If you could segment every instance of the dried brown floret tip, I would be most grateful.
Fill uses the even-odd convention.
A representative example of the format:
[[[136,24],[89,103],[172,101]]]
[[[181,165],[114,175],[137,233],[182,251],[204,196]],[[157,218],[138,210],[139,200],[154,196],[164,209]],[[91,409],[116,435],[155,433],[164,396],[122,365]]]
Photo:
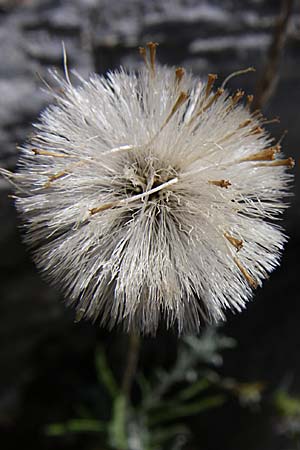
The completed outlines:
[[[156,49],[159,44],[155,42],[149,42],[146,44],[149,50],[150,56],[150,62],[151,68],[155,73],[155,63],[156,53]]]
[[[234,105],[240,101],[243,96],[244,96],[245,92],[241,90],[237,90],[233,97],[232,96],[232,101],[233,105]]]
[[[208,74],[208,78],[206,88],[205,94],[205,98],[207,98],[210,94],[214,84],[218,76],[216,75],[218,74]]]
[[[162,128],[168,123],[173,116],[178,110],[186,101],[189,97],[188,93],[181,91],[179,95],[172,108],[163,125]]]
[[[185,73],[185,70],[181,67],[179,67],[175,69],[175,80],[177,85],[179,85]]]
[[[218,88],[214,95],[213,95],[208,103],[203,107],[202,111],[205,111],[210,108],[215,101],[224,93],[224,89],[222,88]]]
[[[264,129],[262,127],[258,126],[255,127],[250,130],[250,134],[254,135],[263,133],[264,131]]]
[[[258,109],[254,110],[251,114],[252,118],[254,118],[258,120],[262,119],[263,118],[263,114],[262,114],[261,110]]]
[[[266,163],[261,163],[260,166],[269,166],[273,167],[280,166],[286,166],[291,169],[294,168],[295,164],[295,160],[291,157],[284,159],[277,159],[273,161]]]
[[[189,126],[204,112],[210,108],[218,99],[224,92],[224,89],[219,87],[215,93],[207,96],[207,87],[206,90],[206,94],[205,94],[196,111],[191,118],[188,123]],[[211,82],[207,82],[210,84],[210,90],[212,86],[212,79],[216,77],[216,76],[212,74]],[[204,102],[207,100],[207,103]]]
[[[251,124],[252,120],[253,119],[246,119],[245,121],[240,124],[238,128],[240,129],[246,127]]]
[[[251,95],[247,95],[246,98],[246,105],[247,109],[250,109],[254,99],[254,95],[250,94]]]
[[[147,55],[147,51],[145,47],[139,47],[139,52],[143,59],[145,64],[150,71],[153,77],[154,75],[155,77],[155,67],[156,49],[159,44],[155,42],[149,42],[145,44],[148,49],[149,53],[149,59],[148,61]]]
[[[149,42],[145,45],[148,47],[149,52],[150,66],[153,76],[155,75],[155,63],[156,53],[156,49],[159,44],[154,42]]]
[[[277,146],[267,148],[260,151],[261,152],[254,153],[245,157],[240,159],[240,162],[251,161],[263,161],[274,160],[275,158],[275,154],[279,153],[281,148],[280,145],[275,145]]]
[[[225,180],[223,179],[221,180],[210,180],[209,183],[222,188],[226,188],[227,189],[230,185],[231,187],[231,182],[229,180]]]
[[[139,47],[139,53],[142,57],[146,65],[147,67],[148,65],[147,54],[146,49],[145,47]]]
[[[242,249],[243,245],[243,241],[239,239],[238,239],[228,233],[228,232],[224,232],[224,236],[237,250],[238,251]]]

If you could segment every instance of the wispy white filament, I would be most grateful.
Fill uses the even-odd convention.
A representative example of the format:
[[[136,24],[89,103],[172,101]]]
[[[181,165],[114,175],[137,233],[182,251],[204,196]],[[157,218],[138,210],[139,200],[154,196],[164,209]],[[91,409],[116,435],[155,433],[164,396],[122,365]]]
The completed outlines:
[[[162,319],[169,326],[177,325],[179,332],[197,332],[204,320],[213,321],[223,320],[225,309],[240,311],[251,296],[253,287],[260,284],[278,263],[285,237],[274,221],[287,205],[282,200],[287,194],[290,177],[285,170],[292,161],[281,159],[268,134],[259,128],[261,119],[226,93],[207,90],[207,85],[188,75],[179,80],[172,69],[157,66],[155,72],[146,68],[137,73],[127,73],[121,69],[104,77],[94,76],[75,87],[56,76],[60,88],[55,103],[43,112],[32,141],[22,147],[18,168],[15,174],[2,170],[15,186],[16,206],[24,220],[26,228],[26,240],[33,249],[35,262],[64,293],[68,303],[76,307],[78,318],[98,319],[109,327],[121,322],[126,330],[134,329],[143,333],[155,333]]]

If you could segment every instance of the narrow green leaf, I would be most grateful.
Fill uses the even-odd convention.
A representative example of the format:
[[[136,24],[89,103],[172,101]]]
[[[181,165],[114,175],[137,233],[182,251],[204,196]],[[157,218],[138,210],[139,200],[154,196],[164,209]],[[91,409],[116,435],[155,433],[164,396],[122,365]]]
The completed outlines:
[[[83,419],[73,419],[63,423],[55,423],[51,424],[46,427],[46,434],[50,436],[59,436],[71,433],[76,433],[95,432],[99,433],[100,432],[106,431],[108,425],[103,422],[97,420]]]
[[[179,425],[170,426],[162,428],[156,429],[153,431],[152,436],[151,443],[156,446],[162,444],[179,435],[179,434],[183,434],[185,435],[189,434],[189,431],[187,427],[181,424],[177,424]]]
[[[197,402],[192,403],[185,405],[175,405],[171,408],[167,408],[157,414],[153,415],[149,422],[152,425],[163,422],[167,422],[178,418],[187,417],[193,415],[198,414],[209,409],[222,405],[225,401],[225,397],[221,395],[217,395],[203,399]]]
[[[118,450],[126,450],[128,447],[126,428],[127,418],[126,410],[127,404],[125,396],[121,394],[114,400],[113,409],[113,414],[112,419],[109,425],[109,429],[110,441],[112,447]]]
[[[293,397],[286,392],[282,390],[276,393],[274,400],[275,404],[277,408],[281,414],[287,417],[299,417],[300,415],[300,398],[294,397]]]
[[[194,397],[199,393],[208,388],[211,384],[207,379],[203,378],[184,389],[182,389],[178,396],[181,400],[186,400],[190,399]]]
[[[62,423],[52,423],[54,424],[47,425],[45,429],[45,433],[49,436],[59,436],[63,435],[67,433],[66,429],[66,425]]]
[[[99,382],[105,386],[112,398],[116,398],[119,394],[119,390],[113,374],[107,362],[106,356],[104,351],[102,347],[99,347],[96,352],[95,359],[95,363]]]

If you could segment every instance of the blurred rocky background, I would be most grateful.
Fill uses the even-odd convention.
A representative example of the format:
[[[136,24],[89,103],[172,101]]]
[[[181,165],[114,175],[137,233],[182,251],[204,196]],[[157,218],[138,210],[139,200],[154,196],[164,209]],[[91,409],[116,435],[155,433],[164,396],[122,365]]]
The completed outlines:
[[[149,40],[159,42],[159,59],[162,63],[184,66],[203,78],[209,73],[218,73],[220,82],[232,72],[252,65],[257,71],[234,79],[230,83],[232,89],[240,87],[251,93],[255,91],[258,81],[264,77],[270,48],[275,36],[282,5],[292,8],[286,28],[284,48],[273,71],[275,84],[270,98],[262,110],[270,117],[280,116],[281,123],[270,125],[270,130],[278,139],[286,128],[289,132],[282,143],[285,153],[299,161],[300,49],[300,4],[296,1],[254,0],[42,0],[0,0],[0,165],[13,170],[17,160],[16,145],[25,141],[38,114],[51,100],[41,79],[49,81],[49,67],[62,68],[62,40],[67,50],[69,68],[86,77],[91,72],[104,73],[121,65],[134,68],[141,62],[136,48]],[[0,410],[1,444],[5,450],[29,446],[33,448],[104,448],[87,446],[86,441],[69,441],[63,446],[43,436],[43,426],[49,422],[64,418],[71,412],[79,392],[96,378],[92,356],[99,341],[112,350],[112,363],[120,374],[126,341],[118,332],[109,333],[87,323],[74,324],[74,315],[64,307],[58,292],[42,281],[21,242],[20,224],[9,197],[10,187],[0,178],[0,239],[1,247],[0,270]],[[225,450],[290,450],[300,448],[298,440],[287,439],[282,425],[270,405],[274,390],[284,387],[291,396],[300,396],[300,342],[299,261],[300,247],[299,188],[284,218],[284,224],[290,237],[281,266],[255,295],[255,299],[240,316],[231,316],[221,331],[237,340],[237,347],[225,355],[223,375],[236,377],[245,382],[259,380],[265,384],[265,401],[258,411],[242,412],[232,403],[198,421],[195,416],[191,422],[196,437],[188,449]],[[177,337],[163,332],[156,340],[145,339],[140,364],[149,369],[151,365],[166,364],[176,353]],[[290,434],[300,431],[300,421],[295,418]]]

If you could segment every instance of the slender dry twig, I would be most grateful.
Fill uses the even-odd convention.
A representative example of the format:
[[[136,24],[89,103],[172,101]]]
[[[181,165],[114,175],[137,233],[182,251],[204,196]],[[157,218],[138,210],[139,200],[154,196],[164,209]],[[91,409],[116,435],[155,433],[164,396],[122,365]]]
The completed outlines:
[[[293,6],[293,0],[282,0],[281,7],[281,11],[278,19],[275,25],[273,36],[267,57],[267,60],[261,76],[256,84],[254,101],[253,104],[253,110],[259,109],[264,105],[265,105],[272,95],[274,91],[279,78],[279,66],[286,39],[286,33]]]

